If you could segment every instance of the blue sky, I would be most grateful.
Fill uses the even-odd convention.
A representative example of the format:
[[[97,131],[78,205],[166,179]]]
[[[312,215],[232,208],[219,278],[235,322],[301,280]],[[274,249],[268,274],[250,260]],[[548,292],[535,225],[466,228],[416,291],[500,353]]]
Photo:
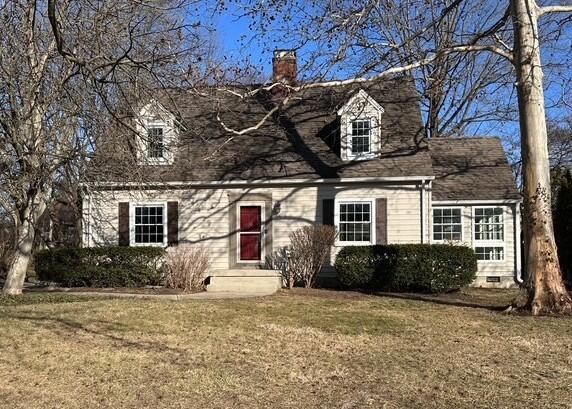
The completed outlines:
[[[271,62],[272,58],[272,52],[265,52],[264,47],[260,41],[252,38],[255,33],[248,27],[250,22],[246,17],[239,18],[240,11],[231,5],[229,5],[229,10],[223,13],[218,13],[214,14],[214,25],[216,29],[216,37],[222,52],[230,61],[239,61],[246,58],[261,68],[266,77],[271,76],[272,66]],[[276,48],[280,48],[278,41]]]

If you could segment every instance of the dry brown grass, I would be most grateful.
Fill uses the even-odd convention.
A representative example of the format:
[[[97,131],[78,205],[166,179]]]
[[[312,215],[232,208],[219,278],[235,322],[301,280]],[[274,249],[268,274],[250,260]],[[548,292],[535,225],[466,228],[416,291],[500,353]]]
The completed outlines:
[[[572,321],[568,319],[536,318],[503,315],[488,309],[442,305],[433,302],[320,291],[296,291],[258,299],[175,302],[125,299],[87,300],[52,296],[44,303],[40,294],[27,295],[29,304],[0,306],[0,407],[11,408],[345,408],[563,408],[571,406],[572,368]],[[487,305],[496,305],[491,295],[476,292],[465,296],[488,301]],[[498,298],[507,298],[506,293],[497,293]]]

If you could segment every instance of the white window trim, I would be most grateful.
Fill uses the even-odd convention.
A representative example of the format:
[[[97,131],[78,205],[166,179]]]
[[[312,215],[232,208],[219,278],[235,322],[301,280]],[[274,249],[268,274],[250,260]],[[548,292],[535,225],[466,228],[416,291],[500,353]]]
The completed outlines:
[[[499,260],[483,260],[477,259],[478,263],[493,264],[503,263],[506,262],[506,247],[505,245],[497,244],[480,244],[484,242],[478,242],[480,243],[476,245],[475,244],[474,249],[476,253],[476,247],[487,247],[502,248],[503,259]],[[492,242],[487,242],[490,243]]]
[[[506,226],[506,206],[498,205],[488,205],[484,206],[472,206],[472,218],[471,223],[472,235],[473,249],[476,250],[476,247],[503,247],[503,259],[499,260],[478,260],[478,263],[487,264],[494,264],[505,263],[507,259],[506,248],[506,235],[507,231]],[[476,240],[475,215],[475,211],[478,207],[478,209],[495,208],[502,208],[502,220],[503,236],[503,240]]]
[[[163,165],[169,163],[169,158],[170,154],[169,150],[170,130],[167,125],[166,121],[147,120],[145,126],[144,154],[144,160],[146,164],[157,165]],[[163,157],[150,157],[148,151],[149,153],[149,135],[148,133],[150,129],[162,128],[163,150]]]
[[[265,201],[238,201],[236,208],[236,253],[236,264],[259,264],[265,261],[265,228],[266,224],[265,215]],[[261,251],[260,260],[241,260],[240,255],[240,208],[244,206],[261,206]]]
[[[345,136],[346,140],[346,156],[348,160],[364,160],[373,159],[379,156],[377,145],[379,145],[379,121],[377,117],[372,115],[354,116],[352,115],[347,117],[346,132]],[[353,153],[352,149],[353,139],[353,122],[370,120],[369,152],[357,153]]]
[[[129,238],[130,246],[141,247],[147,247],[151,246],[156,247],[166,247],[168,243],[167,205],[167,201],[154,201],[152,202],[130,202],[129,223]],[[135,208],[138,207],[146,207],[156,207],[163,206],[163,243],[135,243]]]
[[[335,246],[359,246],[374,245],[376,242],[376,198],[360,198],[356,199],[348,198],[334,199],[334,224],[338,233]],[[372,241],[362,241],[358,242],[354,241],[342,241],[339,239],[340,235],[340,204],[352,204],[355,203],[369,203],[371,211],[370,219],[371,229],[370,236]]]
[[[450,242],[458,243],[463,242],[465,234],[464,233],[464,220],[463,207],[457,206],[436,206],[432,207],[431,214],[431,242],[439,244]],[[459,209],[461,214],[460,213],[461,221],[461,236],[460,240],[438,240],[434,239],[434,209]]]

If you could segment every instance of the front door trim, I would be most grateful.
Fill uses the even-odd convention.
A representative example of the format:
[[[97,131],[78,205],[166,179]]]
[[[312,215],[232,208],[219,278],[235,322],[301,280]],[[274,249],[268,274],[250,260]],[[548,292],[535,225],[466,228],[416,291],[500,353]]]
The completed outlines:
[[[246,192],[241,189],[230,189],[228,193],[228,216],[229,220],[228,229],[228,269],[250,269],[263,267],[265,263],[265,258],[257,263],[250,262],[244,263],[238,259],[237,245],[238,241],[236,236],[238,235],[237,228],[238,224],[237,219],[238,213],[236,209],[239,203],[246,202],[264,202],[264,213],[262,218],[264,229],[264,255],[272,254],[273,248],[273,219],[272,210],[273,206],[272,191],[263,192]]]
[[[265,258],[265,232],[266,228],[265,211],[265,201],[238,201],[236,208],[236,232],[237,230],[236,239],[236,257],[237,263],[244,264],[260,264]],[[241,207],[247,207],[252,206],[260,207],[260,225],[261,229],[260,236],[260,260],[242,260],[240,257],[241,246],[240,245],[240,236],[241,238],[240,225],[241,222],[240,217],[240,211]]]

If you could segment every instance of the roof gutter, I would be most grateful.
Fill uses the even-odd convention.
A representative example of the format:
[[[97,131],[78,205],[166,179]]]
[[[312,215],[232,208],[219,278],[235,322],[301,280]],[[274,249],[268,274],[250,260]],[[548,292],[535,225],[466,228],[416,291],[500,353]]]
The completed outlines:
[[[403,182],[413,182],[430,180],[434,180],[435,176],[405,176],[403,177],[367,177],[345,178],[309,179],[285,179],[263,180],[264,179],[245,181],[247,180],[227,181],[193,181],[141,182],[82,182],[81,185],[93,187],[108,188],[118,187],[123,188],[127,187],[140,188],[148,188],[156,186],[179,187],[198,187],[241,186],[264,185],[312,184],[328,184],[351,183],[380,183]]]
[[[510,204],[521,203],[522,199],[502,199],[494,200],[496,199],[474,200],[433,200],[432,203],[434,205],[468,205],[491,204]]]

